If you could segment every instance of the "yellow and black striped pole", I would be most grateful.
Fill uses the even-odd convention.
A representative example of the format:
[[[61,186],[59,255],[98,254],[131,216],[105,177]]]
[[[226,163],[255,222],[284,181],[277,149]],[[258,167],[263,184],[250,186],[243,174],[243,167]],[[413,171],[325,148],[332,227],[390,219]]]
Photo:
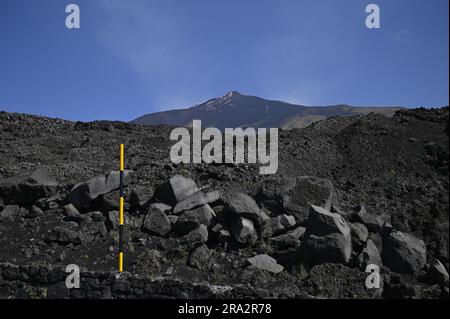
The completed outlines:
[[[120,144],[120,191],[119,214],[119,272],[123,272],[123,237],[124,217],[124,190],[123,186],[124,162],[124,144]]]

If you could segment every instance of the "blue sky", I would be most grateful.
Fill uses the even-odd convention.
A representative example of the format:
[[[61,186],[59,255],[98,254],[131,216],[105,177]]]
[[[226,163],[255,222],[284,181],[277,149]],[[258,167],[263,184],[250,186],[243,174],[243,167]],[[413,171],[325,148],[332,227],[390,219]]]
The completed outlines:
[[[301,1],[297,0],[160,0],[35,0],[0,0],[0,110],[30,113],[75,120],[111,119],[129,121],[145,113],[189,106],[234,90],[253,95],[307,105],[330,105],[342,103],[354,105],[424,106],[428,107],[448,105],[449,65],[448,0],[340,0]],[[79,5],[81,12],[81,29],[71,31],[65,27],[65,6],[72,2]],[[381,7],[381,29],[366,29],[364,22],[366,17],[365,6],[374,2]]]

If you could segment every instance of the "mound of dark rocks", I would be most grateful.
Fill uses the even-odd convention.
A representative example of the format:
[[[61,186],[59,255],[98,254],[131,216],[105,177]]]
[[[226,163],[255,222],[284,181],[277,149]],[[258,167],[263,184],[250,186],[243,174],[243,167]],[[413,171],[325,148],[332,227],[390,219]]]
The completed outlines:
[[[386,286],[390,295],[399,294],[398,278],[418,289],[434,289],[435,296],[445,296],[448,291],[448,272],[439,260],[427,263],[427,246],[422,239],[395,229],[387,218],[370,214],[363,206],[352,213],[345,213],[332,203],[339,205],[334,193],[331,181],[308,176],[295,179],[269,179],[260,185],[255,197],[241,192],[226,192],[199,188],[193,179],[180,175],[175,175],[154,189],[130,184],[132,171],[126,171],[127,193],[134,196],[126,196],[126,255],[135,260],[127,265],[145,286],[143,277],[158,278],[176,278],[193,282],[218,280],[219,284],[230,287],[229,294],[241,282],[247,282],[256,291],[265,291],[267,285],[276,285],[271,294],[279,297],[286,293],[300,298],[315,293],[319,298],[326,290],[317,290],[313,278],[322,276],[321,280],[336,280],[325,276],[357,276],[348,279],[354,286],[356,278],[362,279],[353,293],[361,297],[382,297]],[[119,189],[118,172],[113,171],[93,178],[66,189],[57,183],[51,184],[53,193],[43,192],[46,186],[42,184],[42,197],[33,200],[31,195],[19,205],[5,205],[0,214],[0,228],[15,228],[20,231],[31,226],[42,227],[43,233],[32,241],[28,248],[39,254],[47,254],[50,262],[68,262],[68,252],[72,263],[79,263],[80,253],[89,259],[92,252],[97,256],[96,265],[106,260],[113,261],[117,246],[118,213],[104,199]],[[106,295],[113,297],[134,297],[149,296],[138,290],[134,290],[132,282],[126,280],[112,285],[95,284],[95,289],[85,291],[83,296],[98,297]],[[365,270],[368,265],[378,265],[385,284],[375,292],[364,287]],[[28,194],[29,188],[21,188],[27,177],[23,177],[15,183],[10,179],[1,183],[4,194]],[[35,289],[34,283],[23,278],[0,274],[1,285],[10,285],[10,281],[19,281]],[[293,281],[297,284],[290,291],[276,286],[277,282]],[[333,297],[351,297],[352,292],[339,290]],[[75,297],[61,288],[61,295],[55,297]],[[334,266],[338,274],[327,273]],[[147,253],[150,249],[155,252],[150,258]],[[286,185],[279,189],[273,185]],[[98,275],[106,280],[105,273]],[[297,192],[303,194],[299,201]],[[108,251],[102,247],[110,244]],[[33,263],[29,253],[28,261]],[[87,260],[83,266],[90,266]],[[111,274],[116,272],[110,267]]]
[[[363,117],[325,120],[305,129],[280,132],[280,173],[267,177],[259,176],[257,168],[251,165],[174,165],[167,160],[166,127],[147,127],[111,122],[80,123],[0,113],[0,129],[5,137],[1,141],[0,198],[0,298],[218,298],[448,298],[449,285],[448,232],[448,163],[442,158],[449,150],[441,140],[448,141],[442,112],[401,112],[392,119],[371,115]],[[123,137],[129,148],[125,185],[124,274],[117,275],[119,196],[119,173],[116,169],[117,144]],[[65,288],[65,265],[76,264],[81,267],[81,289]],[[375,265],[380,271],[381,288],[369,289],[366,285],[367,269]],[[23,131],[23,127],[40,130]],[[386,154],[378,153],[385,146]]]

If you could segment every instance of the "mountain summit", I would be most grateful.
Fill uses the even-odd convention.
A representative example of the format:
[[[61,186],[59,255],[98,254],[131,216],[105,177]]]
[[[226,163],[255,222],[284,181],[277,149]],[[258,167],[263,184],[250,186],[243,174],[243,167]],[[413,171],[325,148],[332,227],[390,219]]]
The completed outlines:
[[[376,107],[357,107],[346,105],[322,106],[307,106],[291,104],[286,102],[269,100],[254,96],[242,94],[236,91],[231,91],[220,97],[214,98],[200,104],[184,109],[178,109],[147,114],[140,117],[131,122],[136,124],[153,125],[164,124],[178,126],[191,126],[193,120],[201,120],[203,126],[216,127],[220,129],[240,127],[277,127],[285,129],[298,128],[304,127],[314,122],[333,116],[348,116],[358,114],[364,114],[372,112],[381,113],[391,117],[398,108]]]

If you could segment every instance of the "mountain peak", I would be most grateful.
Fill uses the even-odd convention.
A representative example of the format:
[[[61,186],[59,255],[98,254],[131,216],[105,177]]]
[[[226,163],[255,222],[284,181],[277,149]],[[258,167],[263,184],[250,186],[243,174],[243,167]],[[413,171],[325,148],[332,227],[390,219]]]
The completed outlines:
[[[231,98],[239,96],[241,96],[243,95],[238,92],[239,91],[232,90],[234,91],[231,91],[227,93],[222,97],[225,98]]]
[[[221,108],[225,106],[238,106],[239,98],[240,97],[244,96],[238,92],[234,90],[227,93],[221,97],[210,100],[206,102],[206,109],[209,110],[216,110],[217,108]]]

